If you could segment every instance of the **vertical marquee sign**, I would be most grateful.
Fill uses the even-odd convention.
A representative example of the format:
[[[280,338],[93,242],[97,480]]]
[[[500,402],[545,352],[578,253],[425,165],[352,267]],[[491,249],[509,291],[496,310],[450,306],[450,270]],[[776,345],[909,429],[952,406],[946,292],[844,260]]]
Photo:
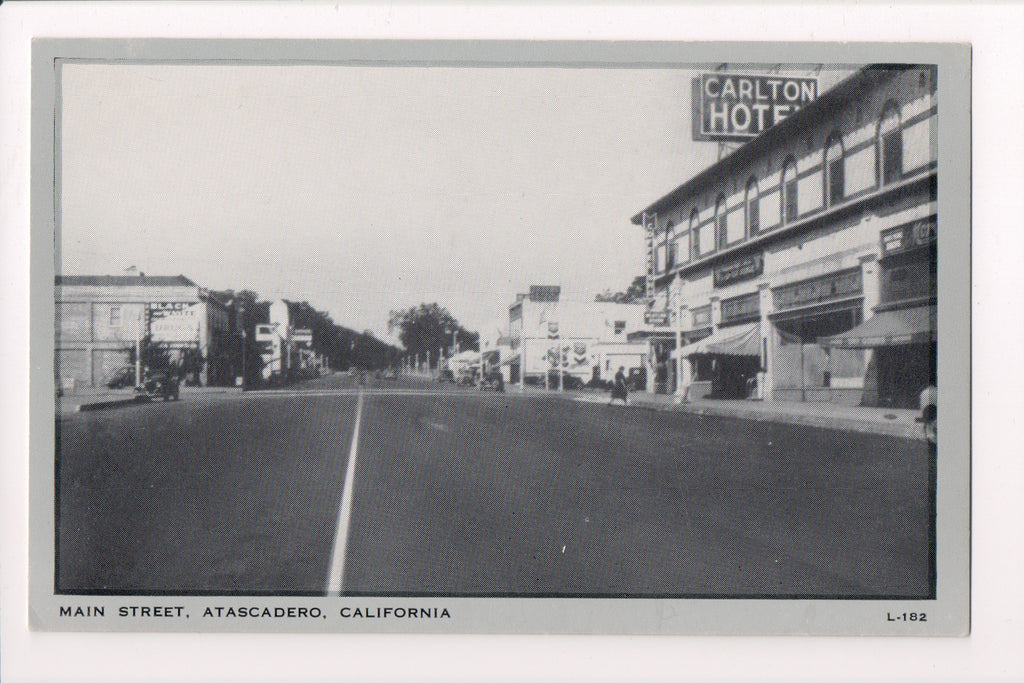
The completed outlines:
[[[732,74],[715,72],[701,75],[693,80],[693,138],[699,141],[745,141],[753,138],[816,99],[818,92],[818,79],[811,77],[792,77],[777,75]]]

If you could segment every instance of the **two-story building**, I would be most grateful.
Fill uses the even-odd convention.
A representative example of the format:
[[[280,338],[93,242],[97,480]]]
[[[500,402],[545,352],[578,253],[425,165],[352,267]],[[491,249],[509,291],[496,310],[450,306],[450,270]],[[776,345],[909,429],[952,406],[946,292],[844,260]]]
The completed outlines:
[[[146,337],[168,349],[172,360],[180,365],[186,353],[197,352],[202,364],[194,379],[203,384],[229,384],[234,381],[233,352],[239,345],[231,334],[231,311],[227,304],[183,275],[171,276],[147,276],[141,272],[125,275],[85,275],[57,276],[55,280],[55,369],[58,385],[67,390],[91,387],[103,387],[120,369],[129,367],[132,350]]]
[[[641,304],[575,300],[564,297],[559,286],[531,286],[529,292],[517,295],[517,299],[509,308],[509,382],[518,383],[525,377],[526,382],[544,385],[546,375],[560,371],[584,383],[611,379],[620,366],[633,376],[645,372],[647,351],[645,344],[630,342],[629,334],[643,327],[645,307]]]
[[[936,354],[937,98],[934,66],[876,65],[865,67],[636,214],[631,222],[648,230],[653,296],[651,311],[666,311],[674,326],[656,342],[678,381],[664,384],[690,396],[712,395],[780,400],[828,400],[847,404],[909,406],[922,387],[933,382]]]

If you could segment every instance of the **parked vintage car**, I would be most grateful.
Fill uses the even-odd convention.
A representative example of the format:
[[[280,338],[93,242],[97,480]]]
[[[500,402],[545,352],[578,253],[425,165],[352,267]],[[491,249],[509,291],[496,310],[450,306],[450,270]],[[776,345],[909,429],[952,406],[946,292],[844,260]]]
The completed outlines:
[[[106,384],[109,389],[119,389],[131,387],[135,384],[135,369],[131,367],[123,367],[116,371]]]
[[[165,401],[170,400],[178,401],[179,397],[179,383],[177,379],[163,372],[158,372],[147,376],[142,384],[135,389],[137,396],[150,400],[154,400],[160,398]]]

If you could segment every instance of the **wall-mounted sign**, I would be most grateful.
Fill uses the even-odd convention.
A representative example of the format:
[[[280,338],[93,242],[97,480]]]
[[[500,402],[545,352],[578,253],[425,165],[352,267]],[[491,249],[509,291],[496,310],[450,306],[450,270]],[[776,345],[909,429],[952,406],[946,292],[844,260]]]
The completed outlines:
[[[654,327],[667,326],[669,323],[669,310],[649,310],[645,312],[645,323]]]
[[[832,300],[845,298],[861,294],[863,290],[861,268],[855,268],[850,270],[843,271],[777,288],[773,292],[774,307],[778,311],[791,308],[827,302]]]
[[[937,216],[930,217],[883,231],[880,236],[882,255],[885,256],[917,247],[927,245],[935,242],[937,238]]]
[[[693,138],[700,141],[739,141],[751,139],[816,99],[818,92],[817,78],[718,73],[701,74],[693,80]]]
[[[294,329],[292,333],[292,341],[299,343],[312,343],[312,329]]]
[[[762,274],[764,266],[763,254],[758,253],[714,267],[713,279],[715,287],[722,287],[737,282],[753,278]]]

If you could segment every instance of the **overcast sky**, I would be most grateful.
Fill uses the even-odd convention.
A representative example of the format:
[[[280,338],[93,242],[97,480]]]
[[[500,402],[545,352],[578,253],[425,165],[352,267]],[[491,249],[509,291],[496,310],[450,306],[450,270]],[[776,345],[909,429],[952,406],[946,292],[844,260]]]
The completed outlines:
[[[642,233],[630,217],[716,160],[719,145],[691,140],[690,82],[700,70],[212,65],[67,64],[62,68],[61,201],[61,271],[65,274],[116,274],[133,265],[150,275],[184,274],[209,289],[253,289],[266,298],[306,300],[345,326],[385,336],[389,311],[437,300],[467,327],[490,335],[495,327],[507,324],[507,305],[531,284],[561,284],[569,297],[591,299],[597,291],[623,289],[644,270]],[[822,71],[822,91],[850,71]]]

